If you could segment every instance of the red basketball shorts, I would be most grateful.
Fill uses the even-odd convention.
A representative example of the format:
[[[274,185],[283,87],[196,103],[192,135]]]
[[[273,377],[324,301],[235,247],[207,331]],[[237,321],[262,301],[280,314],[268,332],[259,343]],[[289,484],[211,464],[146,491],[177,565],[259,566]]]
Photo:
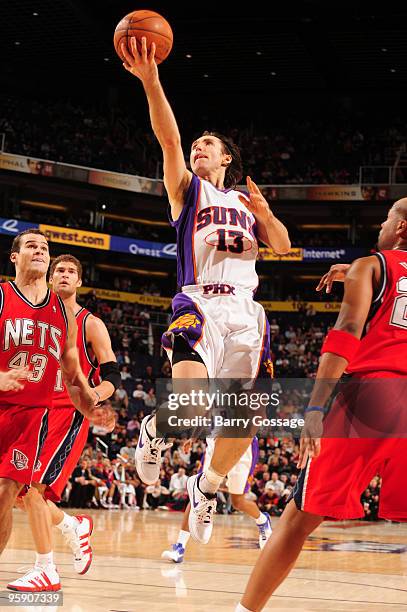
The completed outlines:
[[[339,393],[324,424],[324,436],[321,440],[321,451],[318,457],[308,460],[306,468],[301,471],[293,496],[298,509],[317,515],[339,519],[361,518],[365,515],[360,497],[376,474],[382,477],[379,506],[379,517],[396,521],[407,521],[407,489],[403,485],[407,472],[407,380],[398,378],[377,379],[381,376],[379,372],[372,383],[361,378],[361,384],[354,380]]]
[[[89,421],[71,405],[61,407],[55,407],[49,411],[48,433],[39,455],[33,476],[33,482],[47,485],[45,492],[45,497],[53,501],[59,501],[70,475],[76,466],[86,443],[89,427]]]
[[[47,432],[48,409],[43,407],[7,406],[3,405],[0,409],[0,478],[7,478],[26,485],[31,485],[34,469],[39,452]]]

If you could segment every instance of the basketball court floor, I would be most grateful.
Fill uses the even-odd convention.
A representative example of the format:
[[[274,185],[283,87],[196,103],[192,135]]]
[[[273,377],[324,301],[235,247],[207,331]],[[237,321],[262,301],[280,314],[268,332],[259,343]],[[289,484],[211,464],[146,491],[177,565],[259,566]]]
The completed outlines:
[[[95,559],[90,570],[83,578],[74,573],[70,554],[60,533],[55,530],[56,563],[60,573],[64,600],[63,607],[6,607],[5,585],[28,570],[33,559],[32,542],[25,515],[15,509],[13,532],[8,547],[0,559],[0,611],[13,609],[30,611],[102,612],[177,611],[184,612],[233,611],[246,584],[248,576],[259,552],[257,548],[257,530],[249,519],[241,515],[217,516],[212,540],[206,547],[189,542],[184,564],[170,564],[160,559],[161,552],[176,540],[181,520],[181,513],[121,510],[91,512],[94,519],[93,547]],[[327,522],[320,527],[307,542],[296,568],[271,600],[267,610],[346,611],[407,611],[407,524],[351,522]]]

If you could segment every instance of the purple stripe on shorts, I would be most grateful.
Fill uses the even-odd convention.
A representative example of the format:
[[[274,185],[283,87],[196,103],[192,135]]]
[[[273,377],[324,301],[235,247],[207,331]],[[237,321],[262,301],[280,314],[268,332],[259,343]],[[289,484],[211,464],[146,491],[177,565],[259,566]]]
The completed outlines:
[[[266,378],[272,376],[267,368],[267,364],[270,363],[272,367],[271,361],[270,340],[270,328],[269,323],[266,316],[265,321],[266,327],[263,338],[263,344],[259,370],[257,378]]]
[[[252,477],[254,473],[255,467],[257,463],[259,455],[259,447],[258,438],[254,437],[251,444],[252,454],[252,461],[250,469],[244,491],[245,495],[250,489],[252,481]]]
[[[173,313],[168,330],[162,335],[162,344],[165,349],[172,349],[172,341],[174,334],[181,334],[188,343],[191,348],[194,348],[197,343],[200,339],[202,335],[202,329],[204,322],[204,317],[198,309],[192,299],[183,292],[177,294],[172,301],[172,305]]]

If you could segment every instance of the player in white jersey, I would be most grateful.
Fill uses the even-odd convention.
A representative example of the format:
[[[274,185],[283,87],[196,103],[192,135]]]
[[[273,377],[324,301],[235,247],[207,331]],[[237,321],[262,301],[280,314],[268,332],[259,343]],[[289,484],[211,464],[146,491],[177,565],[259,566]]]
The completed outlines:
[[[131,38],[131,54],[123,43],[124,68],[141,80],[148,100],[152,128],[162,148],[164,160],[164,182],[170,203],[171,221],[177,231],[178,263],[178,282],[182,289],[173,300],[173,319],[164,340],[172,365],[173,379],[240,378],[255,379],[262,365],[268,361],[268,324],[262,306],[253,300],[253,293],[257,286],[255,264],[258,252],[258,239],[279,254],[288,253],[290,242],[286,228],[273,214],[258,188],[248,176],[247,185],[249,193],[246,197],[234,189],[243,174],[239,149],[233,142],[217,133],[205,133],[192,144],[190,156],[191,171],[187,170],[177,123],[160,83],[153,44],[149,53],[144,37],[140,53],[137,49],[136,40]],[[240,438],[217,437],[211,462],[202,475],[191,477],[187,483],[191,504],[189,526],[193,538],[206,544],[211,534],[216,492],[225,476],[235,465],[251,443],[253,431]],[[157,437],[156,415],[143,419],[136,454],[138,474],[148,485],[158,479],[162,451],[168,447],[166,440]]]

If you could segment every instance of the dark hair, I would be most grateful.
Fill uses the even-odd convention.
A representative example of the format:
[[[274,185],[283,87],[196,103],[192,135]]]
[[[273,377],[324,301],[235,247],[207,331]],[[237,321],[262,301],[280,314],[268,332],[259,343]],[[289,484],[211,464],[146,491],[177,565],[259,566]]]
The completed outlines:
[[[33,229],[28,229],[21,232],[14,238],[11,248],[11,253],[15,252],[19,252],[21,247],[21,238],[24,236],[28,234],[40,235],[47,239],[46,235],[40,230],[39,229],[31,228]]]
[[[62,262],[68,262],[72,263],[76,266],[79,280],[82,280],[82,264],[77,258],[72,255],[68,254],[62,254],[54,259],[51,264],[50,269],[50,278],[52,278],[54,272],[57,265]]]
[[[241,179],[243,174],[242,161],[239,147],[234,143],[232,139],[216,131],[205,131],[201,136],[213,136],[219,139],[223,145],[223,152],[232,156],[232,160],[226,170],[224,184],[225,188],[235,188]]]

